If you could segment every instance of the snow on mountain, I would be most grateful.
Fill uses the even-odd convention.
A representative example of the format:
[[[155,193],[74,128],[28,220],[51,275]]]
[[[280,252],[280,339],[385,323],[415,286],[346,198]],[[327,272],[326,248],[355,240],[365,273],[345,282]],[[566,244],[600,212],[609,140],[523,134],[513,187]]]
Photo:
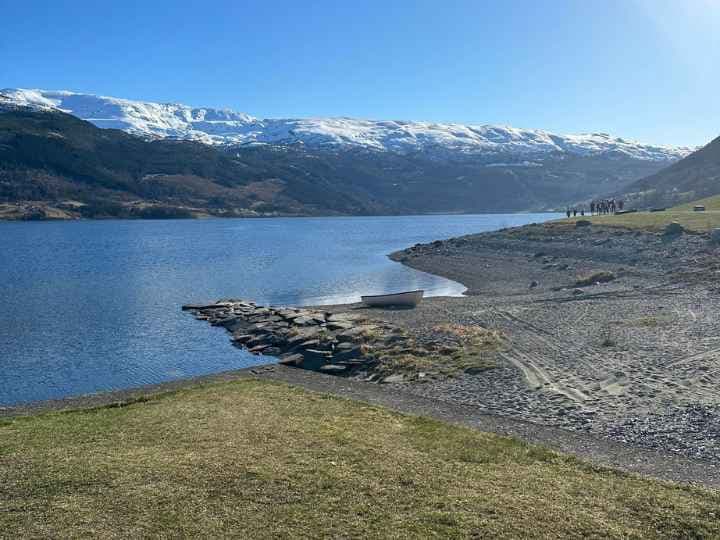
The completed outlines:
[[[19,89],[0,89],[0,104],[31,107],[38,109],[58,109],[93,123],[101,128],[115,128],[146,137],[190,139],[217,145],[302,143],[309,147],[353,147],[396,152],[405,154],[419,152],[431,155],[510,156],[522,161],[527,157],[539,158],[549,154],[626,156],[645,161],[674,161],[692,153],[692,148],[642,144],[601,133],[573,135],[557,135],[542,130],[522,129],[501,126],[448,124],[402,121],[375,121],[345,118],[260,119],[228,109],[194,108],[182,104],[142,102],[73,92]]]

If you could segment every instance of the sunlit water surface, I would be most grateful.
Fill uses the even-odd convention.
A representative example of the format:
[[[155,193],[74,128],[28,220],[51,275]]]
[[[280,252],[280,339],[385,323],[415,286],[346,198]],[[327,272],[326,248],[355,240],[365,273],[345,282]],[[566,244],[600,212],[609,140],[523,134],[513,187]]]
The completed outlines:
[[[179,309],[183,303],[212,301],[227,297],[252,299],[260,303],[298,305],[359,301],[360,295],[423,288],[427,295],[461,295],[465,287],[446,279],[419,272],[388,260],[387,253],[421,242],[545,220],[555,216],[547,214],[265,219],[186,221],[102,221],[26,223],[0,223],[0,405],[126,388],[265,363],[273,359],[255,357],[231,346],[225,331],[194,320]]]

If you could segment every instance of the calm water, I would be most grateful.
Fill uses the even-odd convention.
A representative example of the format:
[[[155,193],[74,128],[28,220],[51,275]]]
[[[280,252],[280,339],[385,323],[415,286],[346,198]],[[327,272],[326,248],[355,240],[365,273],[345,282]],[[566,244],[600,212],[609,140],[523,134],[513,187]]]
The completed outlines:
[[[386,258],[387,253],[420,242],[549,219],[549,214],[505,215],[171,221],[93,221],[61,223],[0,223],[0,405],[137,386],[269,362],[232,347],[224,330],[213,328],[180,311],[182,303],[209,301],[224,297],[240,297],[271,304],[311,304],[359,301],[359,294],[423,288],[431,295],[460,295],[464,289],[460,284],[409,269]]]

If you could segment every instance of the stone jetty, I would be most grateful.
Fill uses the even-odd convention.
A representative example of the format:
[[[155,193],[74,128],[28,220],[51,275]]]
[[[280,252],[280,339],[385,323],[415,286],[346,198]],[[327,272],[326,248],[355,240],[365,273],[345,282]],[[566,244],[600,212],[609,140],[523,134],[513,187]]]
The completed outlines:
[[[411,375],[385,360],[402,356],[426,357],[433,351],[418,344],[417,340],[402,329],[384,321],[373,320],[363,315],[350,312],[334,313],[318,309],[261,306],[253,302],[242,300],[227,300],[205,305],[184,305],[183,310],[192,312],[196,318],[224,328],[230,333],[233,344],[254,354],[277,357],[281,363],[302,368],[378,382],[395,382]]]

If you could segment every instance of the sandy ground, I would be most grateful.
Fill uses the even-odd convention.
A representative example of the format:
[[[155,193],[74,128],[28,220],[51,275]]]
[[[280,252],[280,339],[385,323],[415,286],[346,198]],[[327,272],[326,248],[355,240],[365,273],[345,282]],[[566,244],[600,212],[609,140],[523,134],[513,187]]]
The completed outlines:
[[[582,229],[533,226],[418,246],[392,256],[404,264],[464,282],[472,297],[429,299],[416,309],[400,311],[372,310],[373,314],[419,333],[444,322],[502,330],[509,345],[495,356],[497,368],[478,374],[400,383],[406,391],[441,400],[476,406],[481,410],[572,430],[593,433],[616,440],[720,462],[720,294],[718,290],[718,251],[704,235],[687,235],[671,238],[656,234],[595,227]],[[599,271],[611,271],[617,278],[607,283],[576,287],[578,279]]]

